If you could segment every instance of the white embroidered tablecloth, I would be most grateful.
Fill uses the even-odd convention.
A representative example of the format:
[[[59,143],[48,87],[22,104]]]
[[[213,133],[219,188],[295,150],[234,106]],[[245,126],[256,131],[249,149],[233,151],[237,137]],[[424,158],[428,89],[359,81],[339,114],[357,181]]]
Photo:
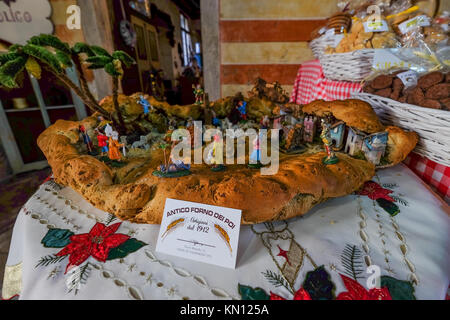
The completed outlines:
[[[331,200],[318,206],[305,216],[286,221],[241,227],[237,267],[233,270],[183,259],[155,252],[159,225],[142,225],[122,222],[110,215],[91,206],[78,194],[69,188],[63,188],[51,181],[43,184],[21,210],[15,225],[4,278],[3,299],[18,295],[20,299],[279,299],[307,298],[318,299],[364,299],[389,297],[395,299],[445,299],[449,283],[449,207],[435,195],[404,165],[379,171],[372,183],[367,184],[362,193]],[[111,244],[109,250],[86,250],[87,233]],[[370,287],[372,279],[378,279],[378,289]],[[380,271],[380,277],[373,278],[367,267],[372,272]],[[122,239],[120,247],[113,245],[117,239]],[[65,271],[69,263],[77,267]]]

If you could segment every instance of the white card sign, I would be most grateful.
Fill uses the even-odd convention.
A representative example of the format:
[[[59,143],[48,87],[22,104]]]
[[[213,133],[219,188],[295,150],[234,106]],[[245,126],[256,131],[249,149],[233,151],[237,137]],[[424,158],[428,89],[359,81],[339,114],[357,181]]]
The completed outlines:
[[[13,43],[25,44],[26,41],[33,36],[41,34],[52,34],[54,30],[54,26],[50,19],[52,12],[51,6],[48,0],[0,0],[0,39],[15,44]]]
[[[372,68],[375,70],[388,70],[392,68],[401,68],[410,69],[413,64],[403,61],[397,56],[389,49],[375,49],[375,53]]]
[[[429,26],[430,24],[430,18],[424,15],[420,15],[406,21],[398,25],[398,27],[401,33],[404,34],[410,31],[415,28],[425,26]]]
[[[239,237],[241,217],[241,210],[227,208],[191,202],[172,199],[166,199],[165,207],[157,243],[156,247],[156,251],[189,259],[234,269],[236,264],[237,250]]]
[[[407,71],[397,74],[397,76],[403,83],[406,88],[412,87],[417,85],[418,78],[418,74],[414,71],[412,70],[408,70],[410,71]]]
[[[387,22],[384,20],[376,20],[374,21],[367,21],[363,23],[364,29],[366,33],[373,32],[382,32],[389,31],[389,28]]]

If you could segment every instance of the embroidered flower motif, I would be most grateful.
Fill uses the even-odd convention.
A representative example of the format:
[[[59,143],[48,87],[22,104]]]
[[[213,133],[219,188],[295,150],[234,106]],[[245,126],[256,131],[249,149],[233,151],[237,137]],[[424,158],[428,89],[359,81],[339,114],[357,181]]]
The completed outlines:
[[[375,288],[367,290],[356,281],[352,279],[341,274],[341,277],[343,281],[345,286],[348,291],[340,293],[337,297],[337,300],[392,300],[389,290],[385,287],[379,289]]]
[[[312,300],[310,296],[306,290],[302,288],[300,288],[294,295],[293,300]],[[270,300],[286,300],[286,299],[273,293],[274,292],[270,292]]]
[[[70,238],[70,242],[66,247],[56,254],[56,256],[62,256],[69,255],[69,262],[66,268],[65,275],[71,267],[78,266],[88,259],[91,256],[101,262],[106,262],[110,250],[119,246],[131,238],[127,235],[121,234],[115,234],[122,223],[117,223],[110,226],[107,226],[101,223],[96,223],[89,233],[76,235],[72,235]]]
[[[372,181],[370,181],[365,183],[363,188],[359,193],[360,195],[364,195],[369,197],[372,200],[376,200],[381,198],[390,201],[394,202],[395,200],[391,197],[388,195],[394,192],[393,191],[382,187],[377,183]]]
[[[396,200],[392,197],[388,195],[394,191],[381,187],[378,183],[371,181],[365,183],[363,189],[358,194],[368,196],[372,200],[376,201],[380,207],[381,207],[392,216],[397,215],[400,211],[399,207],[395,204]]]

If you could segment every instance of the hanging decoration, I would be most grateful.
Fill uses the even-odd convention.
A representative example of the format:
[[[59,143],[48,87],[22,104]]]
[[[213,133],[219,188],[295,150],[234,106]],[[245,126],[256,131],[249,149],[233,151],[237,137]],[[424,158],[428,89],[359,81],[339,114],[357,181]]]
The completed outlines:
[[[120,23],[119,27],[121,36],[126,45],[135,48],[136,46],[137,40],[137,36],[135,31],[131,23],[127,20],[126,19],[126,14],[125,9],[123,4],[123,0],[120,0],[121,7],[123,20]]]

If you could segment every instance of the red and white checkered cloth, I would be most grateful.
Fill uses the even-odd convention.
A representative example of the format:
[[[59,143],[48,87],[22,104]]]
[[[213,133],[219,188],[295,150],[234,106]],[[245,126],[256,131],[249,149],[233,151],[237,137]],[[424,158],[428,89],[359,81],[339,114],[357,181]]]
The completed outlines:
[[[362,88],[361,84],[359,83],[340,81],[336,81],[325,78],[319,59],[303,63],[299,69],[291,96],[290,102],[300,104],[306,104],[312,101],[322,99],[326,101],[348,99],[353,92],[360,92]]]
[[[327,101],[347,99],[351,97],[351,93],[361,91],[362,87],[360,83],[329,80],[324,75],[319,60],[312,60],[304,63],[300,66],[291,96],[290,102],[298,104],[306,104],[315,100],[322,99]],[[420,156],[412,152],[405,161],[405,164],[442,197],[446,202],[450,204],[450,168]]]
[[[417,154],[412,153],[405,159],[404,163],[416,174],[444,199],[448,203],[450,204],[450,168],[432,161]]]

